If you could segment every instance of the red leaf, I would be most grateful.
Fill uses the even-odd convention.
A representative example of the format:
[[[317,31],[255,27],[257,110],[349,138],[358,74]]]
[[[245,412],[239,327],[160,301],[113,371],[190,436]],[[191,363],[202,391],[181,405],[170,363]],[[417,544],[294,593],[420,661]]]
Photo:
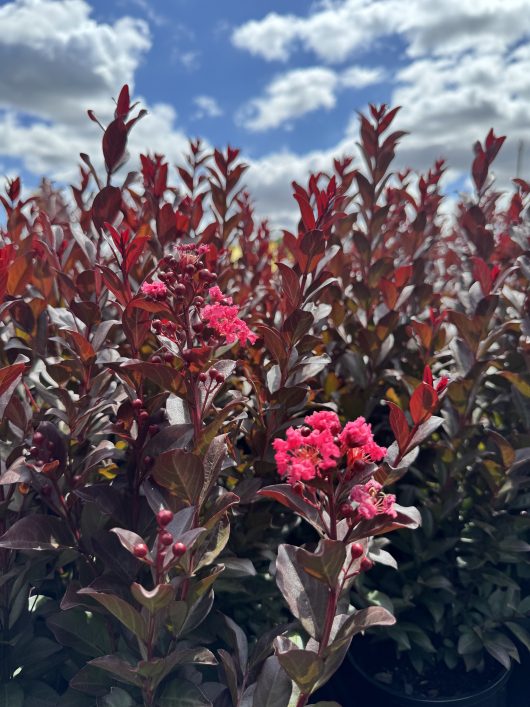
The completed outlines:
[[[473,276],[480,284],[484,297],[490,294],[492,283],[492,277],[487,263],[481,258],[477,257],[472,257],[473,265]]]
[[[126,83],[122,88],[119,95],[115,112],[115,118],[125,118],[128,114],[130,110],[130,104],[129,89]]]
[[[303,223],[306,230],[309,231],[315,228],[316,223],[313,211],[307,199],[303,196],[299,194],[295,193],[293,196],[298,203],[300,210]]]
[[[433,385],[433,379],[432,372],[429,366],[427,364],[424,369],[423,380],[423,382],[432,387]]]
[[[292,268],[282,263],[277,263],[277,267],[280,272],[282,280],[282,287],[291,307],[292,308],[296,307],[298,303],[300,295],[300,289],[298,276],[295,273]]]
[[[127,139],[128,130],[122,118],[117,118],[111,122],[105,131],[102,142],[103,152],[106,166],[108,173],[111,173],[119,167],[124,158]]]
[[[378,129],[380,134],[384,132],[390,125],[394,119],[401,107],[398,106],[388,112],[381,120],[379,124]]]
[[[438,403],[438,397],[432,386],[422,382],[415,390],[411,397],[409,407],[413,421],[417,425],[427,420],[435,410]]]
[[[106,186],[95,196],[92,206],[92,219],[97,229],[101,228],[105,222],[113,222],[118,214],[121,204],[121,191],[118,187],[110,186]]]
[[[390,407],[390,424],[398,445],[400,452],[403,452],[407,443],[409,435],[409,427],[404,412],[395,404],[391,402],[386,402]]]
[[[488,174],[488,162],[485,153],[481,150],[479,151],[473,162],[472,169],[472,173],[473,179],[475,183],[476,189],[480,192],[484,184]]]

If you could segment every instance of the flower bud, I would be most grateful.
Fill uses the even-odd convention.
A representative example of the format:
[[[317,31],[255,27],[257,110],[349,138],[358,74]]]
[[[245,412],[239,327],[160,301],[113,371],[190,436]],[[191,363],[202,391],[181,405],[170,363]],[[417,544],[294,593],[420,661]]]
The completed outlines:
[[[198,376],[198,380],[203,383],[207,380],[207,376],[206,374],[201,372]]]
[[[147,455],[143,458],[143,462],[144,466],[149,467],[153,464],[154,460],[152,456]]]
[[[351,560],[355,560],[359,558],[364,554],[364,550],[363,546],[359,543],[354,543],[350,546],[350,550]],[[361,565],[362,567],[362,562]]]
[[[142,421],[144,421],[148,419],[149,418],[149,414],[146,410],[142,410],[139,414],[139,419]]]
[[[171,510],[167,509],[161,509],[157,514],[156,519],[157,517],[157,522],[159,526],[164,527],[171,522],[173,518],[173,514]]]
[[[32,440],[34,445],[41,445],[44,440],[44,435],[40,432],[38,431],[33,434]]]
[[[175,542],[172,548],[173,555],[178,558],[182,557],[185,553],[187,549],[185,544],[184,544],[180,542]]]
[[[143,401],[140,399],[138,398],[132,401],[132,405],[135,410],[141,410],[141,409],[143,406]]]
[[[204,268],[198,272],[199,279],[206,282],[210,281],[211,273],[208,269]]]
[[[137,543],[133,548],[133,553],[136,557],[141,559],[146,557],[148,553],[148,549],[145,543]]]
[[[353,516],[355,511],[351,505],[347,503],[344,503],[340,505],[339,510],[340,515],[344,518],[349,518]]]
[[[156,363],[162,363],[162,359],[159,355],[155,355],[151,357],[151,362]]]
[[[160,543],[165,546],[168,546],[172,544],[173,540],[173,536],[169,532],[165,531],[160,533]]]
[[[370,570],[373,566],[374,565],[373,561],[366,557],[364,557],[361,562],[360,566],[360,570],[362,571],[366,571]]]

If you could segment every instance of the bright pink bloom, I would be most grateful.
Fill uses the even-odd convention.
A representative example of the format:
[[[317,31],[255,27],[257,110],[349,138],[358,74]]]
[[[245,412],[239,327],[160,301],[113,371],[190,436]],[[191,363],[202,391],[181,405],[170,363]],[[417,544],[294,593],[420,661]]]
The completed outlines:
[[[209,295],[211,302],[218,303],[222,302],[226,304],[232,304],[232,298],[226,298],[218,286],[213,286],[215,287],[209,288]]]
[[[373,437],[370,424],[366,422],[364,417],[358,417],[356,420],[348,422],[345,426],[339,438],[342,444],[346,447],[350,448],[363,446],[373,440]]]
[[[333,436],[328,429],[322,430],[309,430],[309,428],[291,428],[286,431],[286,440],[278,439],[273,440],[273,447],[275,451],[275,459],[280,475],[287,477],[288,482],[292,484],[301,481],[309,481],[319,476],[322,472],[336,467],[336,459],[342,455],[333,440]]]
[[[225,338],[227,343],[232,343],[237,340],[244,346],[248,340],[252,345],[257,340],[257,336],[249,329],[245,322],[237,317],[239,310],[236,305],[232,305],[232,298],[224,296],[219,287],[215,286],[209,289],[209,296],[213,303],[204,306],[200,313],[202,318],[205,323],[219,334]]]
[[[156,281],[152,283],[142,283],[141,290],[142,294],[155,299],[164,299],[167,294],[167,289],[164,283]]]
[[[353,461],[378,462],[382,460],[386,455],[387,449],[376,444],[374,440],[370,424],[366,422],[364,417],[360,417],[355,420],[347,423],[339,437],[343,450],[347,452],[349,462],[353,464]]]
[[[394,518],[398,517],[394,505],[396,500],[394,494],[386,494],[382,493],[382,486],[373,479],[363,485],[358,485],[354,486],[351,492],[351,499],[358,504],[357,509],[360,516],[366,519],[372,519],[377,515],[384,514]]]
[[[320,411],[312,414],[312,415],[305,417],[305,423],[315,430],[322,431],[328,430],[333,435],[337,435],[341,429],[341,425],[337,414],[331,411]]]

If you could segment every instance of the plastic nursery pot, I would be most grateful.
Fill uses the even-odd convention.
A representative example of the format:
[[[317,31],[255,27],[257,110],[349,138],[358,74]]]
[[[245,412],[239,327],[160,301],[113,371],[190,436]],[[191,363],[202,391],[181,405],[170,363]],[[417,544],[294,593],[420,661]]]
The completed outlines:
[[[379,699],[377,703],[389,707],[502,707],[508,707],[506,686],[512,670],[504,670],[494,682],[489,684],[485,688],[466,695],[455,697],[441,697],[431,698],[408,696],[380,682],[367,673],[359,664],[350,652],[347,658],[350,664],[364,679],[371,686],[373,693]]]

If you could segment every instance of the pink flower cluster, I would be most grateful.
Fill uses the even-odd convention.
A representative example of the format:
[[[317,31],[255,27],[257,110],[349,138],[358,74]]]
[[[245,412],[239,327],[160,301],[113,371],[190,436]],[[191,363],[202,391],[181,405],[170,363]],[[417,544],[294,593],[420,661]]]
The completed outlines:
[[[386,455],[387,449],[376,444],[374,440],[370,424],[366,422],[364,417],[360,417],[355,420],[347,423],[339,437],[339,439],[344,448],[348,450],[349,461],[356,461],[354,460],[380,462]]]
[[[164,299],[167,295],[167,289],[165,284],[159,281],[156,281],[152,283],[143,283],[141,287],[141,293],[151,298],[158,300]]]
[[[351,492],[351,498],[357,505],[356,509],[359,515],[366,519],[373,519],[376,515],[385,514],[392,518],[397,518],[397,513],[394,506],[396,500],[395,495],[382,493],[382,485],[372,479],[365,484],[354,486]]]
[[[248,341],[252,344],[256,342],[257,337],[237,315],[239,311],[237,306],[232,304],[232,298],[224,296],[218,286],[209,289],[209,293],[211,304],[205,305],[200,312],[201,318],[205,324],[211,328],[218,334],[225,338],[227,343],[232,343],[237,340],[243,345]]]
[[[303,421],[308,425],[297,428],[290,427],[287,431],[285,440],[275,438],[273,445],[278,472],[292,484],[301,481],[308,481],[321,476],[331,469],[336,468],[338,459],[346,453],[349,464],[355,461],[369,462],[382,460],[386,453],[386,449],[378,446],[374,441],[370,425],[361,417],[352,422],[348,422],[343,430],[336,412],[320,411],[306,417]]]

